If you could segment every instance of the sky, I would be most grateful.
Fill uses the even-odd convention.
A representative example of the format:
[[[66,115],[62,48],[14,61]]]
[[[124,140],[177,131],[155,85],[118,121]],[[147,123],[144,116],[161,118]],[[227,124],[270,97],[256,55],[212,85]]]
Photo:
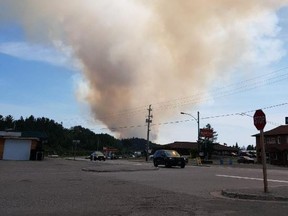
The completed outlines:
[[[145,122],[150,104],[153,115],[150,134],[150,140],[159,144],[165,144],[177,141],[197,141],[197,111],[200,115],[200,129],[209,123],[218,134],[217,143],[240,146],[255,145],[255,138],[251,135],[259,133],[253,124],[253,115],[258,108],[265,112],[267,123],[263,131],[285,124],[288,107],[287,86],[288,76],[288,29],[288,1],[279,0],[231,1],[224,0],[206,1],[165,1],[93,0],[48,1],[22,0],[0,0],[0,114],[4,116],[11,115],[16,119],[29,116],[50,118],[68,128],[78,125],[88,128],[96,133],[107,133],[118,138],[129,138],[134,137],[147,138],[147,126]],[[180,115],[181,111],[190,115]]]

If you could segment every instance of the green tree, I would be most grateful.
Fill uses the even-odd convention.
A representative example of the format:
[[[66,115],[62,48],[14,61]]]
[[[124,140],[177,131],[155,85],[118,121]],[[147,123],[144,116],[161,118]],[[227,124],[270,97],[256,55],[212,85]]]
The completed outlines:
[[[12,116],[11,115],[7,115],[9,116],[6,116],[4,120],[5,122],[6,128],[4,129],[8,130],[6,129],[13,130],[15,126],[14,124],[14,120]]]
[[[256,150],[256,147],[255,149],[253,145],[248,145],[246,150]]]
[[[4,118],[1,114],[0,116],[0,130],[5,130],[5,124],[6,126]]]

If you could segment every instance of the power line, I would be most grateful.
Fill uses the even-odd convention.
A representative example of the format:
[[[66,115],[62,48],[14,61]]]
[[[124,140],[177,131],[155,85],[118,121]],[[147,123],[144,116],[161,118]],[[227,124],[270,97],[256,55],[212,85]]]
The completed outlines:
[[[192,96],[182,97],[162,102],[153,103],[154,111],[161,110],[173,109],[178,108],[182,106],[202,103],[209,100],[217,98],[225,97],[233,95],[252,90],[258,88],[276,83],[288,79],[288,74],[287,72],[288,66],[278,69],[266,74],[256,76],[252,78],[244,80],[240,82],[233,83],[223,87],[214,89],[210,96],[206,94],[206,91],[200,91]],[[139,113],[145,114],[147,105],[146,105],[125,109],[118,111],[113,112],[106,115],[97,116],[97,119],[99,119],[103,122],[104,121],[112,120],[116,121],[116,119],[126,121],[127,115],[129,115],[129,120],[133,116],[141,114]],[[92,123],[95,122],[90,119],[84,119],[87,121]],[[66,119],[63,121],[70,121],[73,119]],[[278,73],[284,71],[286,72],[281,74]]]
[[[256,108],[255,110],[251,110],[242,112],[231,113],[219,115],[212,116],[199,118],[202,120],[205,120],[210,119],[227,117],[240,115],[241,116],[246,116],[254,118],[253,117],[253,116],[246,113],[252,113],[256,111]],[[191,121],[195,121],[195,119],[187,119],[185,120],[181,120],[173,121],[158,123],[151,124],[151,127],[155,126],[159,126],[166,125],[183,123]],[[135,125],[132,125],[128,126],[123,126],[110,128],[114,130],[130,129],[142,127],[146,127],[148,125],[141,125],[133,126]],[[265,107],[259,109],[265,110],[270,109],[271,109],[282,106],[288,105],[288,101],[284,103],[278,104]],[[274,122],[268,121],[267,121],[268,124],[271,124],[277,126],[282,125]],[[102,128],[103,130],[109,128]]]
[[[281,124],[270,121],[267,121],[266,119],[266,123],[276,126],[280,126]],[[244,117],[244,115],[249,117],[252,118],[254,117],[251,115],[245,114],[247,113],[243,113],[240,115],[243,115]]]
[[[256,111],[256,108],[255,110],[251,110],[243,112],[241,112],[226,114],[221,115],[206,117],[200,119],[208,119],[221,117],[225,117],[237,115],[246,115],[248,113],[252,113]],[[277,107],[288,105],[288,103],[286,102],[284,103],[278,104],[265,107],[261,108],[262,110],[271,109]]]
[[[243,92],[248,91],[265,86],[274,84],[275,83],[280,82],[286,79],[288,79],[288,73],[278,75],[273,77],[267,78],[267,77],[272,75],[280,71],[286,70],[288,67],[283,68],[267,74],[260,77],[260,76],[255,77],[244,81],[228,85],[221,88],[215,89],[210,96],[205,95],[205,92],[200,92],[196,94],[192,97],[186,97],[179,100],[182,100],[178,102],[173,104],[167,104],[160,107],[160,108],[164,108],[169,109],[182,106],[185,105],[192,104],[196,104],[207,101],[211,100],[211,98],[217,98],[229,96],[237,94]],[[154,103],[154,109],[158,109],[158,108]]]

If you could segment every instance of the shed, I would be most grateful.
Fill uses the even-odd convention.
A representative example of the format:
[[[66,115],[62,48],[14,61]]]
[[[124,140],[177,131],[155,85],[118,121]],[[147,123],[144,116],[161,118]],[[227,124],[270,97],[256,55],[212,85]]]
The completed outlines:
[[[21,137],[22,133],[20,132],[14,132],[0,131],[0,160],[42,160],[43,158],[42,144],[40,139],[36,137]]]

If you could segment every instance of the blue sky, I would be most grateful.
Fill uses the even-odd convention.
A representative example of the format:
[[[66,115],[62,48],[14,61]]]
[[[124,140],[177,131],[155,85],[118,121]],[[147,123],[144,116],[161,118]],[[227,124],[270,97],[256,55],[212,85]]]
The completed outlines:
[[[288,76],[288,68],[287,41],[288,37],[287,24],[287,7],[277,12],[279,21],[278,26],[282,30],[274,37],[281,41],[282,57],[265,64],[238,65],[223,80],[217,79],[209,85],[209,99],[201,103],[192,106],[182,106],[172,109],[173,114],[165,119],[157,119],[157,107],[153,113],[154,117],[153,122],[158,128],[158,138],[153,140],[161,144],[177,141],[195,141],[197,137],[197,124],[192,117],[185,115],[180,115],[181,110],[197,117],[197,111],[200,111],[200,128],[209,123],[218,132],[218,142],[233,145],[237,142],[239,146],[245,146],[256,143],[251,136],[257,132],[253,124],[253,114],[256,109],[263,108],[268,122],[265,128],[266,131],[284,123],[288,108],[287,86]],[[33,115],[37,117],[46,117],[63,123],[64,128],[79,125],[89,128],[96,133],[108,133],[115,135],[102,122],[93,120],[88,103],[83,102],[77,95],[77,90],[81,84],[82,77],[82,68],[78,67],[71,55],[63,53],[46,43],[35,43],[27,39],[26,31],[19,23],[1,21],[0,26],[0,90],[1,94],[0,107],[0,115],[11,115],[17,120],[20,116],[27,117]],[[144,109],[143,122],[135,122],[133,126],[141,125],[141,130],[146,131],[145,122],[146,109]],[[219,89],[227,87],[229,93],[219,97]],[[193,94],[179,95],[179,98],[188,97],[193,98]],[[175,100],[174,96],[165,100]],[[265,61],[265,56],[258,61]],[[241,85],[243,90],[236,89]],[[237,115],[244,112],[246,115]],[[271,81],[270,77],[276,79]]]

